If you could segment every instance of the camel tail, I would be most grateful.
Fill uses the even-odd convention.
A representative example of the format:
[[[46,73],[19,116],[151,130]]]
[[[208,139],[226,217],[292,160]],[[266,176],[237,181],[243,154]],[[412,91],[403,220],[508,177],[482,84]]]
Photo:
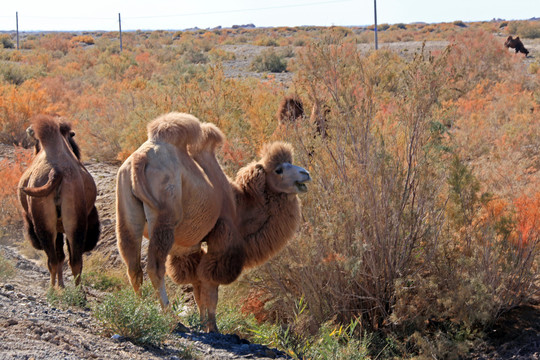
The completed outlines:
[[[31,187],[21,188],[21,191],[25,193],[26,195],[34,197],[45,197],[51,194],[54,190],[58,188],[62,180],[63,176],[61,172],[53,168],[49,173],[49,178],[46,184],[42,186],[38,187]]]
[[[158,200],[154,197],[149,188],[149,186],[145,171],[148,160],[146,154],[135,153],[131,156],[133,156],[131,178],[133,193],[136,197],[146,204],[152,208],[156,210],[160,208],[160,204]]]
[[[101,231],[100,227],[99,216],[97,210],[94,205],[88,217],[88,224],[85,242],[84,245],[84,252],[90,251],[94,249],[98,242]]]

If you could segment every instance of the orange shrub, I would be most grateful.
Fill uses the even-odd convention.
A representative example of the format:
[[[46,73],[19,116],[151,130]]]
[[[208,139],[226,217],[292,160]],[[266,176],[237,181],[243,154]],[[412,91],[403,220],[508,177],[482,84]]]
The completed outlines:
[[[27,80],[21,86],[5,85],[0,85],[0,143],[9,144],[20,144],[25,137],[25,131],[29,123],[29,119],[36,114],[45,113],[60,113],[62,109],[58,105],[51,103],[48,93],[37,80]]]
[[[32,161],[33,154],[31,150],[27,150],[20,148],[14,148],[14,161],[7,158],[0,160],[0,179],[2,179],[2,185],[0,188],[0,226],[5,226],[13,223],[21,218],[18,211],[19,205],[18,201],[17,188],[20,177]]]
[[[538,192],[531,197],[524,195],[521,196],[514,201],[517,213],[516,218],[518,238],[519,244],[527,244],[531,241],[537,242],[540,236],[540,192]]]
[[[94,39],[92,36],[88,35],[79,35],[79,36],[72,37],[70,41],[73,43],[84,43],[88,45],[91,45],[95,43]]]

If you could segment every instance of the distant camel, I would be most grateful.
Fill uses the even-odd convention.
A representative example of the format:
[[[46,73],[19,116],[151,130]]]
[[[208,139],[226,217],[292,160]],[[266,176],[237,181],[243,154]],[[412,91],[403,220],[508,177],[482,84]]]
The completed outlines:
[[[30,167],[22,176],[19,182],[19,199],[22,210],[25,237],[36,249],[45,251],[47,255],[51,286],[55,286],[58,280],[58,286],[63,287],[63,263],[65,259],[63,233],[66,233],[69,255],[69,261],[76,285],[80,284],[82,269],[82,253],[93,249],[99,240],[100,228],[98,214],[95,206],[96,188],[93,178],[79,160],[80,151],[73,139],[74,134],[68,124],[58,122],[50,116],[41,115],[32,120],[32,125],[26,132],[37,141],[35,147],[36,155]]]
[[[278,120],[280,124],[284,124],[293,123],[304,115],[304,110],[302,101],[297,97],[293,95],[290,95],[283,98],[280,104],[277,115]]]
[[[326,104],[322,104],[317,100],[312,107],[312,111],[310,117],[310,121],[315,127],[316,134],[322,137],[322,138],[326,138],[328,135],[327,128],[328,130],[328,116],[330,112],[330,106]]]
[[[235,222],[219,220],[204,240],[207,244],[207,252],[198,247],[196,252],[186,256],[171,256],[167,263],[167,272],[176,283],[192,283],[202,322],[206,327],[206,331],[218,332],[215,315],[218,299],[218,288],[220,284],[228,284],[237,279],[243,269],[260,265],[280,251],[293,236],[301,221],[300,202],[296,194],[308,191],[305,183],[311,180],[309,173],[303,168],[293,165],[293,151],[291,145],[281,142],[275,142],[265,146],[261,153],[262,159],[239,170],[235,180],[230,183],[236,199],[236,220],[237,230],[230,226]],[[236,237],[236,233],[240,234],[240,242]]]
[[[519,52],[524,53],[526,57],[528,56],[529,52],[524,46],[519,37],[513,38],[512,36],[508,36],[508,37],[504,44],[506,48],[511,48],[515,49],[515,53]]]
[[[277,115],[278,121],[280,125],[293,123],[305,115],[303,102],[300,98],[294,95],[290,95],[283,98],[280,104]],[[330,106],[318,100],[316,100],[313,105],[310,117],[310,121],[315,128],[315,134],[325,138],[328,136],[328,115],[330,112]]]

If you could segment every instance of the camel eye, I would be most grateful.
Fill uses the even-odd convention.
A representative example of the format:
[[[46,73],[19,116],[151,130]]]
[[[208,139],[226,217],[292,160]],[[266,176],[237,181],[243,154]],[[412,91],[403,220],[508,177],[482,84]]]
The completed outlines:
[[[280,165],[280,167],[278,167],[275,171],[276,174],[281,175],[283,173],[283,169]]]

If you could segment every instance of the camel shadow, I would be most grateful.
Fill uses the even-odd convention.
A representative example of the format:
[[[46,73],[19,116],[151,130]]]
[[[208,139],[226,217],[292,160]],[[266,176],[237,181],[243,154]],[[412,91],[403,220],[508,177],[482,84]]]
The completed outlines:
[[[254,344],[245,339],[240,338],[237,334],[232,334],[206,333],[200,332],[187,332],[183,333],[179,332],[177,335],[192,341],[202,343],[216,351],[221,350],[231,353],[237,356],[253,358],[268,358],[293,359],[283,352],[273,348],[270,348],[260,344]]]

